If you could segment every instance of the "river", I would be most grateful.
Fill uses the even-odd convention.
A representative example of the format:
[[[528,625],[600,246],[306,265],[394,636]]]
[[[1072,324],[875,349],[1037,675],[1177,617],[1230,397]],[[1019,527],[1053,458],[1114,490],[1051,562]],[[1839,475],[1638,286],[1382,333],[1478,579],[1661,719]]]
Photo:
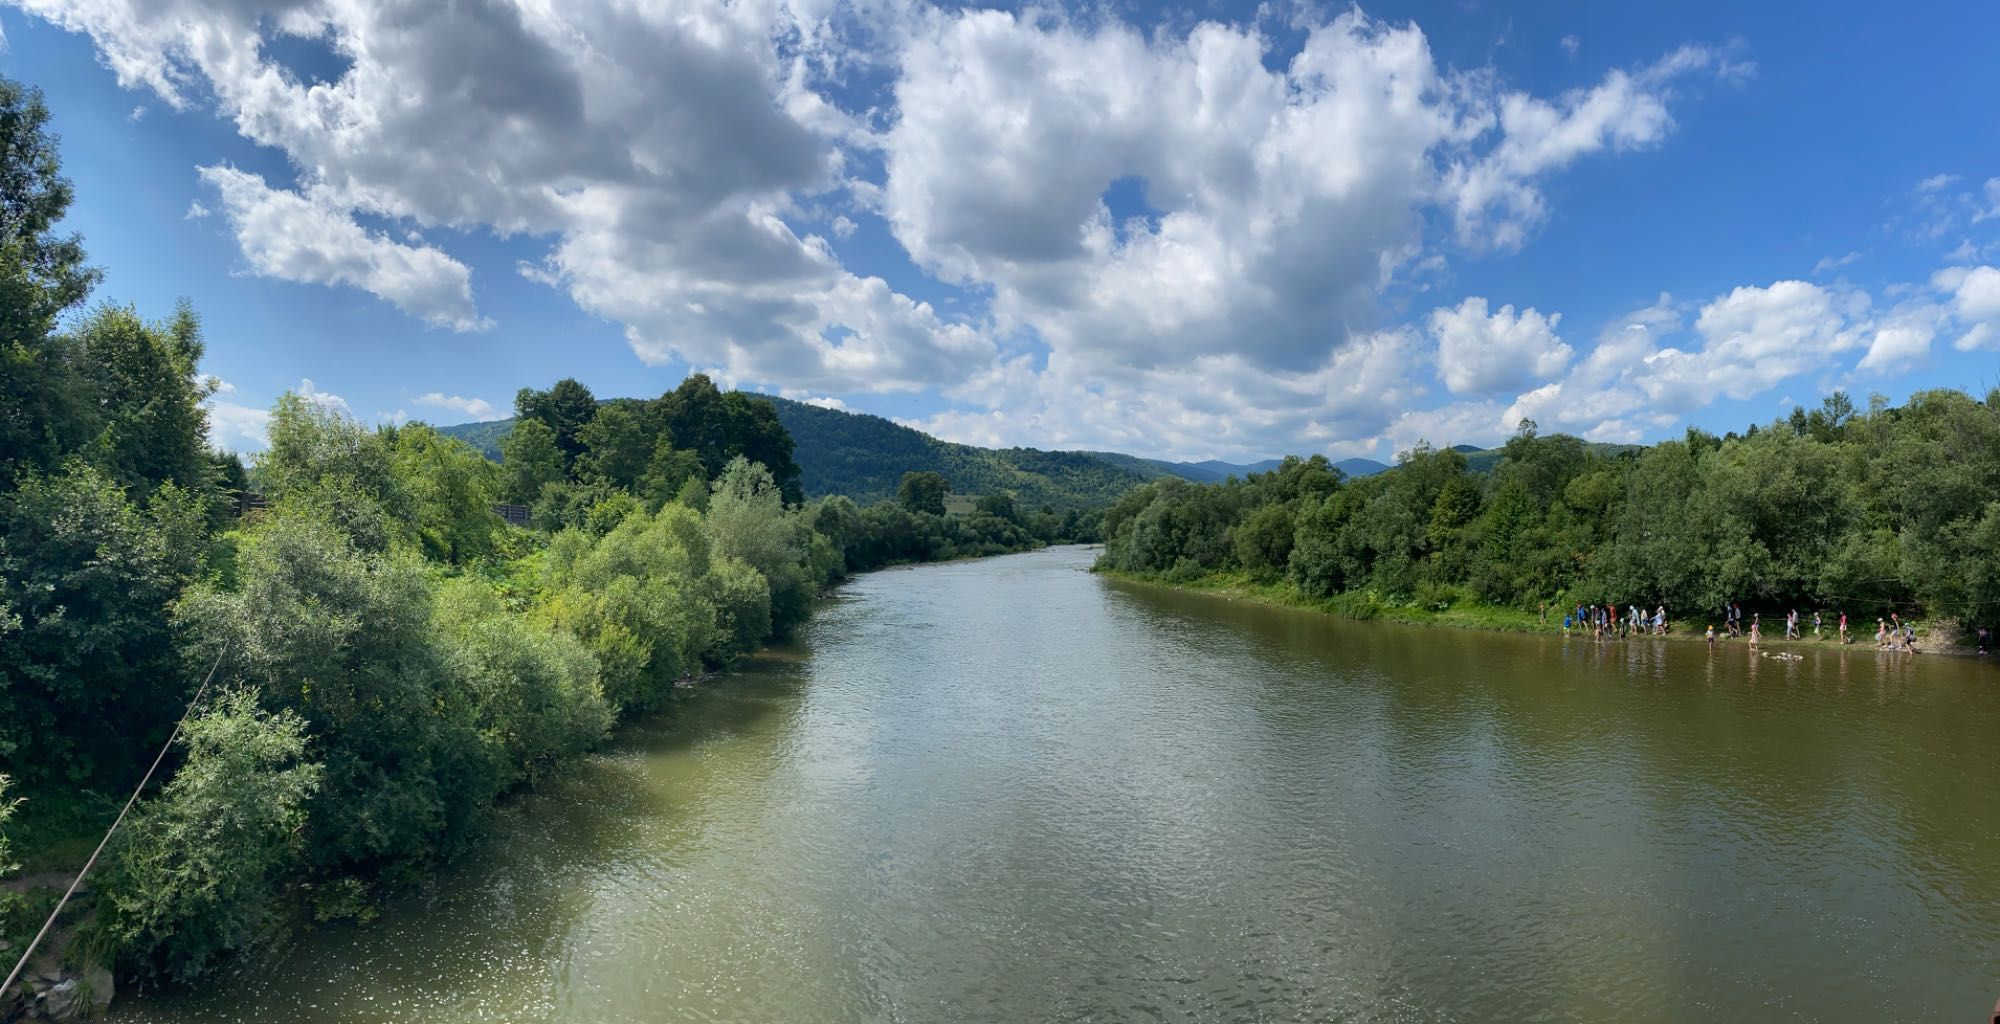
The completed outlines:
[[[1076,548],[870,574],[844,588],[789,647],[773,650],[622,736],[573,777],[508,805],[489,844],[367,927],[329,926],[188,993],[120,999],[117,1021],[421,1022],[1654,1021],[1972,1021],[2000,995],[2000,668],[1976,660],[1815,646],[1798,663],[1761,659],[1741,644],[1570,640],[1360,623],[1105,580],[1085,572],[1093,553]]]

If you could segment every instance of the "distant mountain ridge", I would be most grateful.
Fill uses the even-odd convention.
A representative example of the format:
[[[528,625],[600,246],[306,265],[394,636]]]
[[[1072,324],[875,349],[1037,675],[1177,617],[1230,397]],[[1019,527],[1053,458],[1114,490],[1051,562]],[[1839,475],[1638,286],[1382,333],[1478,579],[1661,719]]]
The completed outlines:
[[[757,395],[771,402],[796,445],[794,454],[808,498],[841,493],[862,504],[893,496],[905,472],[933,470],[945,476],[957,493],[979,495],[1009,490],[1030,509],[1046,505],[1058,510],[1106,506],[1135,486],[1170,475],[1198,483],[1212,483],[1278,468],[1280,458],[1240,465],[1221,461],[1171,462],[1112,452],[1044,450],[1023,447],[994,449],[945,441],[879,416],[826,408],[767,395]],[[499,443],[513,429],[513,418],[439,427],[440,432],[467,442],[495,461],[501,458]],[[1347,476],[1366,476],[1391,468],[1376,460],[1352,458],[1333,463]]]

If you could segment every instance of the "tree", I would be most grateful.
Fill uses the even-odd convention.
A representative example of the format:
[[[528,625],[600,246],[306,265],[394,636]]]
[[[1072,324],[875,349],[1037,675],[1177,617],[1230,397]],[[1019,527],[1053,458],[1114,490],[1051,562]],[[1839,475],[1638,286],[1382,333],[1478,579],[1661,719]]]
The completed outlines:
[[[0,77],[0,453],[0,485],[25,470],[52,470],[94,432],[95,413],[76,376],[72,345],[53,331],[60,314],[81,304],[102,274],[87,265],[79,236],[54,234],[74,195],[70,182],[61,175],[57,138],[46,130],[50,114],[39,91]]]
[[[803,501],[798,468],[793,460],[794,443],[769,400],[739,392],[721,392],[705,374],[693,374],[653,404],[661,423],[677,447],[693,450],[701,460],[705,479],[717,478],[731,459],[740,456],[767,467],[787,504],[797,504]]]
[[[1007,492],[998,492],[982,496],[975,501],[975,511],[1019,524],[1022,518],[1014,496]]]
[[[563,454],[557,445],[554,431],[540,419],[523,419],[499,442],[503,459],[503,474],[500,493],[504,500],[517,504],[532,504],[541,498],[545,485],[563,482],[566,478]]]
[[[766,468],[739,456],[732,460],[714,484],[705,523],[719,555],[740,560],[760,572],[770,584],[773,628],[782,633],[803,620],[808,612],[812,588],[800,570],[807,551],[797,515],[785,507],[782,495]]]
[[[506,786],[498,741],[477,729],[478,705],[460,678],[434,618],[433,572],[407,551],[387,553],[362,548],[320,508],[280,505],[243,539],[234,591],[199,583],[178,604],[177,618],[195,658],[226,653],[219,682],[259,690],[264,708],[293,713],[305,722],[324,773],[310,800],[301,841],[305,868],[321,880],[421,863],[447,855],[468,835],[476,814]]]
[[[17,491],[0,497],[0,606],[17,625],[0,644],[0,755],[28,783],[86,785],[128,778],[139,745],[159,742],[189,686],[175,649],[167,611],[197,569],[205,535],[206,508],[197,496],[170,483],[158,488],[143,507],[130,502],[121,488],[92,466],[73,464],[59,476],[29,476]]]
[[[950,492],[950,484],[942,475],[931,471],[905,473],[898,488],[897,501],[907,510],[918,513],[942,516],[945,511],[944,497]]]
[[[96,440],[90,445],[88,457],[105,468],[112,478],[141,498],[162,483],[173,481],[190,490],[208,489],[208,424],[201,403],[210,396],[210,382],[196,373],[203,350],[199,319],[184,300],[167,322],[148,324],[131,307],[99,306],[76,331],[78,365],[87,395],[100,413]]]
[[[573,378],[564,378],[545,391],[524,388],[517,392],[515,403],[516,417],[522,421],[538,419],[552,431],[557,448],[562,452],[565,468],[570,468],[585,449],[581,436],[582,429],[598,415],[597,401],[588,388]]]
[[[500,487],[501,470],[472,447],[420,423],[399,428],[394,434],[393,464],[404,489],[412,496],[417,536],[427,556],[435,560],[461,564],[487,556],[493,549],[494,533],[503,525],[491,509]]]
[[[325,520],[339,526],[355,543],[370,551],[386,551],[393,543],[415,540],[413,498],[396,471],[391,450],[392,439],[360,425],[341,412],[289,392],[280,397],[267,427],[268,447],[257,462],[266,493],[275,501],[318,509]]]
[[[187,722],[181,740],[186,758],[157,799],[147,801],[120,836],[100,886],[99,918],[91,927],[110,938],[124,955],[184,980],[199,973],[221,954],[246,947],[265,936],[279,914],[278,881],[297,861],[308,801],[320,786],[321,766],[306,759],[306,723],[294,712],[264,712],[254,689],[222,693],[209,708]]]
[[[628,489],[636,488],[653,454],[656,428],[648,422],[649,417],[623,403],[608,403],[600,406],[595,417],[577,433],[585,453],[576,462],[577,476],[587,480],[600,480],[613,486]]]
[[[637,491],[655,507],[679,499],[684,489],[692,485],[705,492],[706,479],[699,456],[692,451],[673,447],[670,437],[661,436],[657,440],[651,457],[639,481]]]

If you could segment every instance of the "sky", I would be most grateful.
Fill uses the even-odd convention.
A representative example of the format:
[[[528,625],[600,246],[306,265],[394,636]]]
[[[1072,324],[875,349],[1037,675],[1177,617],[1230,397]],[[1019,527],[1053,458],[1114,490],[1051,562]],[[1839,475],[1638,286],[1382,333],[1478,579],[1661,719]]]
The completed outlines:
[[[576,376],[601,396],[656,396],[698,370],[727,385],[887,416],[953,441],[1244,461],[1290,453],[1388,458],[1418,442],[1491,445],[1531,418],[1541,430],[1630,443],[1764,423],[1839,390],[1897,401],[1925,387],[2000,387],[2000,4],[1497,4],[1486,0],[1337,7],[1290,2],[980,7],[901,0],[561,1],[0,0],[0,73],[43,89],[78,198],[67,219],[107,275],[96,297],[164,317],[185,296],[204,319],[214,440],[254,452],[270,405],[289,389],[368,421],[460,422],[508,416],[515,390]]]

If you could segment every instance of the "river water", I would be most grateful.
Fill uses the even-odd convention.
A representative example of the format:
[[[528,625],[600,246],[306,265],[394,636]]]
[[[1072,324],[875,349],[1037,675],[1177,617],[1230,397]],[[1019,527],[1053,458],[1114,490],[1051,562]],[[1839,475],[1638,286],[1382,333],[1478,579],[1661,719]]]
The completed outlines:
[[[193,992],[122,1001],[119,1021],[423,1022],[1650,1021],[1973,1021],[2000,996],[2000,668],[1969,659],[1815,647],[1798,663],[1761,659],[1741,645],[1509,636],[1347,621],[1104,580],[1086,573],[1092,552],[1063,550],[877,573],[848,585],[791,645],[715,682],[659,719],[636,725],[574,777],[509,805],[488,845],[368,927],[327,928]]]

